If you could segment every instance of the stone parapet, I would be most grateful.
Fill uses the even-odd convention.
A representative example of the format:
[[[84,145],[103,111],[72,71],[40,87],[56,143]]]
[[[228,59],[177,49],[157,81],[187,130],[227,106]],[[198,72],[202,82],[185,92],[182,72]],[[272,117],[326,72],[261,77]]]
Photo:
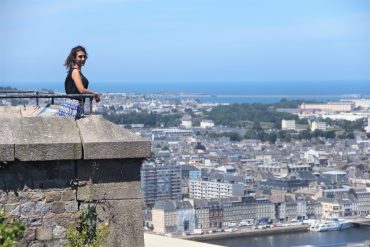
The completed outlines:
[[[99,117],[92,116],[77,121],[67,118],[50,117],[46,118],[38,117],[23,118],[19,117],[0,117],[0,174],[0,210],[4,210],[7,214],[24,222],[27,226],[27,230],[17,246],[64,246],[66,242],[66,234],[68,227],[74,226],[78,223],[79,215],[85,204],[92,203],[96,206],[99,222],[109,223],[109,233],[106,245],[114,247],[119,246],[142,247],[144,243],[141,210],[140,170],[143,160],[150,155],[150,142],[130,132]]]
[[[150,156],[150,142],[100,117],[92,116],[75,121],[71,118],[57,117],[3,118],[1,115],[0,120],[0,137],[0,161],[12,161],[15,159],[23,161],[69,160],[90,159],[111,159],[134,158],[144,158]]]
[[[91,117],[87,118],[84,118],[77,121],[81,136],[81,139],[84,151],[84,159],[103,159],[126,158],[135,158],[148,157],[150,154],[150,142],[144,140],[140,137],[129,131],[107,121],[102,121],[102,118],[96,117]]]

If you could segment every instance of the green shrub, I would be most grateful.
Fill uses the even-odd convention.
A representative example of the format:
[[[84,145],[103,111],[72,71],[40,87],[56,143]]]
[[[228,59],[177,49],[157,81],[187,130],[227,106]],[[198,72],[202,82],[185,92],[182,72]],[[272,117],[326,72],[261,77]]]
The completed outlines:
[[[18,238],[25,232],[26,228],[24,224],[8,216],[3,212],[5,211],[0,210],[0,246],[5,247],[10,247],[14,246]]]
[[[67,238],[68,242],[66,247],[98,247],[102,246],[106,239],[108,235],[109,231],[109,224],[97,224],[97,215],[95,206],[89,205],[88,208],[81,210],[79,221],[77,227],[70,226],[67,230]]]

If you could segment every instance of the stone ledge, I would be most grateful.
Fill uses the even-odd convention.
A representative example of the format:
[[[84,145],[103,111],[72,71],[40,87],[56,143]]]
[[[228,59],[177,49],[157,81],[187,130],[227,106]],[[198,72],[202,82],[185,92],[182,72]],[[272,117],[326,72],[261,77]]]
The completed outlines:
[[[11,121],[10,119],[6,119],[2,118],[4,119],[0,119],[0,127],[1,125],[0,132],[0,138],[1,136],[0,143],[0,161],[14,161],[14,143],[11,125]]]
[[[84,159],[110,159],[133,158],[142,158],[149,157],[151,152],[150,141],[147,141],[131,132],[116,125],[100,117],[94,116],[84,118],[77,121],[77,124],[80,130],[82,144],[84,151]]]
[[[90,116],[76,121],[71,118],[63,117],[31,117],[27,118],[15,117],[7,117],[0,113],[0,123],[2,127],[0,131],[0,161],[4,162],[17,160],[24,161],[72,160],[112,159],[133,158],[144,158],[149,157],[151,152],[150,141],[147,141],[131,132],[97,116]],[[0,107],[0,112],[9,112],[9,109],[5,110]],[[84,154],[82,158],[82,151]]]
[[[82,156],[82,148],[78,129],[74,120],[69,118],[55,118],[57,117],[50,118],[35,117],[31,118],[12,119],[13,136],[15,148],[14,158],[23,161],[59,160],[69,160],[80,159]]]

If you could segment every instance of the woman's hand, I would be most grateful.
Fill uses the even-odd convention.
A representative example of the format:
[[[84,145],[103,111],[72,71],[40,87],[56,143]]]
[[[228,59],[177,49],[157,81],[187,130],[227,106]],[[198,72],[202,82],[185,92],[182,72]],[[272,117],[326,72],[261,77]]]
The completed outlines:
[[[100,95],[96,93],[95,92],[94,97],[96,102],[100,102]]]

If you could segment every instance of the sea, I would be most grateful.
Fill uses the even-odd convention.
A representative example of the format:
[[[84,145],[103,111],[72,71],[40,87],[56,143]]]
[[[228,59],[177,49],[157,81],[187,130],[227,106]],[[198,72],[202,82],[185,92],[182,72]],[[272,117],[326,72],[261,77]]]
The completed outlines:
[[[103,93],[134,93],[157,94],[164,94],[160,97],[183,99],[195,99],[201,102],[224,103],[268,103],[277,102],[283,99],[299,99],[325,101],[333,101],[346,98],[370,98],[370,81],[346,81],[339,80],[335,81],[285,81],[253,82],[254,81],[245,82],[146,82],[90,82],[90,88],[95,91]],[[50,89],[59,92],[64,92],[64,82],[42,83],[27,83],[23,82],[11,83],[6,83],[2,82],[0,86],[11,86],[19,89],[30,90]]]
[[[238,237],[207,241],[207,243],[223,246],[232,247],[303,247],[322,247],[357,246],[354,244],[361,242],[370,241],[370,227],[361,227],[359,228],[352,228],[341,231],[319,232],[311,232],[289,233],[279,234],[266,236],[250,237]]]

